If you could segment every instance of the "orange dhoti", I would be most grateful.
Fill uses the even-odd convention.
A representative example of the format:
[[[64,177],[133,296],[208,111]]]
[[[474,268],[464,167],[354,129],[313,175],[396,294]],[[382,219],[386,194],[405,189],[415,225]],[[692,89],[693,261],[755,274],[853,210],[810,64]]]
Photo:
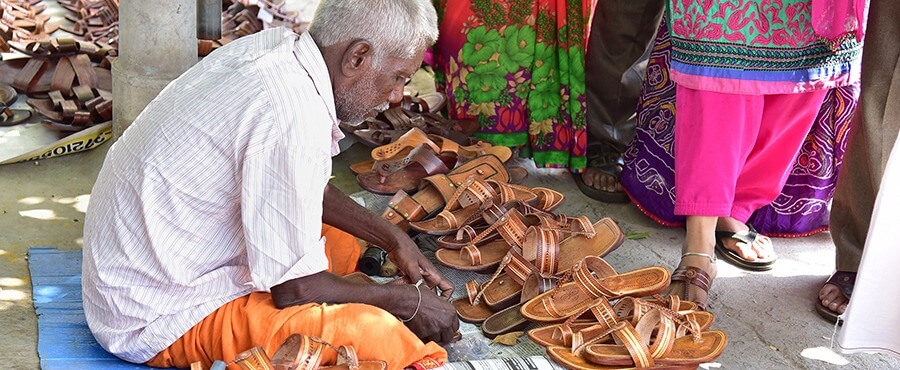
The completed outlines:
[[[207,369],[214,360],[230,361],[239,353],[259,345],[270,355],[274,354],[283,341],[292,334],[300,334],[317,337],[336,346],[351,345],[357,350],[360,359],[377,359],[386,361],[389,369],[400,369],[414,365],[419,368],[434,368],[446,362],[446,352],[434,342],[424,343],[393,315],[377,307],[361,304],[346,304],[334,305],[307,304],[277,310],[270,293],[257,292],[234,300],[224,305],[201,321],[166,349],[146,363],[151,366],[187,368],[192,362],[201,361]],[[329,262],[329,271],[336,274],[345,275],[355,271],[361,248],[353,236],[335,228],[323,224],[322,234],[326,239],[325,247]],[[322,365],[335,364],[336,354],[333,350],[325,349]],[[228,369],[239,369],[235,364]]]

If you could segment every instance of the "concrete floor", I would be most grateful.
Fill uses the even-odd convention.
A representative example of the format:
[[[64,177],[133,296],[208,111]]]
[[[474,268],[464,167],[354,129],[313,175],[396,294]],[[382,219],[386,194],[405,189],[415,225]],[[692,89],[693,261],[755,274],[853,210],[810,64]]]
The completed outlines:
[[[711,305],[718,318],[713,327],[727,331],[730,341],[726,351],[716,362],[721,368],[740,369],[900,369],[900,361],[880,355],[857,355],[843,356],[850,364],[841,366],[809,358],[802,354],[804,350],[829,346],[833,328],[813,311],[813,299],[819,286],[832,271],[834,251],[828,233],[792,240],[775,239],[781,259],[774,270],[764,273],[748,273],[724,263],[719,263],[719,276],[714,285]],[[0,368],[31,369],[38,367],[39,361],[36,351],[36,318],[32,304],[26,253],[28,246],[54,246],[63,249],[81,248],[82,222],[90,192],[109,144],[89,152],[42,161],[0,166],[0,244],[0,326],[3,337],[0,341]],[[626,232],[649,232],[649,238],[629,241],[607,258],[620,272],[651,265],[661,265],[672,269],[676,263],[683,230],[660,227],[630,205],[609,205],[590,200],[578,191],[570,175],[563,171],[538,170],[531,167],[532,175],[525,184],[551,186],[565,193],[568,199],[559,212],[575,215],[587,215],[594,220],[607,215],[617,220]],[[335,183],[349,193],[360,191],[345,166],[365,156],[364,150],[354,147],[335,159]]]

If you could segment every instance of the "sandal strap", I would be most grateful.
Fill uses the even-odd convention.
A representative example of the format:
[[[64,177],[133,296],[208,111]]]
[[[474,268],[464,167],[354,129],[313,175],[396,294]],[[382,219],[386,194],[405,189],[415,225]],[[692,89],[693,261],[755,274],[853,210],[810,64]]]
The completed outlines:
[[[44,60],[40,59],[30,58],[16,78],[13,83],[13,87],[20,91],[29,92],[37,85],[41,75],[49,64]]]
[[[302,370],[309,370],[318,369],[321,362],[324,345],[307,336],[299,334],[292,334],[284,341],[272,357],[271,361],[272,367],[283,368],[288,368]]]
[[[394,142],[389,144],[377,147],[372,150],[371,156],[375,159],[383,159],[392,157],[405,148],[412,147],[418,147],[422,145],[426,145],[435,153],[440,153],[440,148],[421,130],[417,128],[412,128]]]
[[[387,208],[381,216],[396,225],[405,220],[418,220],[424,217],[427,213],[423,207],[404,191],[400,190],[389,200]]]
[[[465,283],[465,288],[469,302],[473,306],[477,304],[476,299],[478,295],[480,287],[476,280],[472,280]]]
[[[837,271],[829,277],[825,284],[830,284],[834,285],[839,288],[841,292],[847,299],[851,298],[852,291],[854,287],[857,274],[856,272],[842,271]]]
[[[615,337],[617,341],[623,344],[630,354],[637,368],[650,368],[655,366],[654,359],[646,342],[634,326],[627,322],[623,322],[611,334]]]
[[[683,266],[676,269],[671,276],[671,280],[685,283],[685,298],[693,301],[690,286],[693,285],[703,290],[708,293],[711,287],[712,280],[706,271],[694,266]],[[699,309],[705,309],[705,303],[697,302]]]
[[[482,256],[478,247],[473,244],[468,244],[460,250],[460,254],[461,258],[468,259],[472,266],[478,266],[483,263]]]
[[[603,298],[616,296],[617,293],[605,286],[600,279],[609,276],[613,276],[618,274],[606,261],[599,257],[595,256],[586,256],[583,260],[578,263],[573,270],[573,280],[577,283],[580,288],[594,298]]]

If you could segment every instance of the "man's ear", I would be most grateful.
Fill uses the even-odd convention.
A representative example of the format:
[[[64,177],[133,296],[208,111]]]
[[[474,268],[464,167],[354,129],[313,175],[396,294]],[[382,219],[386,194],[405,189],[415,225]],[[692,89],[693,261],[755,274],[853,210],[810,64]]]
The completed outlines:
[[[350,43],[344,52],[341,62],[341,68],[342,74],[348,77],[354,77],[364,73],[370,73],[372,64],[374,59],[374,51],[371,44],[365,40],[357,40]]]

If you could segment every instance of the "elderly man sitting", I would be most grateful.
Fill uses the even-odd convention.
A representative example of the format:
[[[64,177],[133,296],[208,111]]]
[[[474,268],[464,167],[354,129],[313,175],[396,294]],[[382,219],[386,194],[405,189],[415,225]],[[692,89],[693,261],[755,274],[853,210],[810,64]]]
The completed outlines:
[[[436,12],[429,0],[322,0],[308,32],[300,36],[281,28],[238,39],[210,55],[170,84],[152,101],[110,150],[92,193],[84,230],[83,297],[87,321],[99,344],[119,358],[158,367],[185,367],[198,360],[208,366],[216,359],[232,359],[238,353],[260,344],[270,355],[292,333],[316,336],[335,345],[354,345],[361,359],[385,359],[390,369],[441,363],[447,355],[435,342],[450,342],[459,326],[453,308],[446,300],[454,288],[423,255],[404,232],[366,210],[329,184],[332,156],[338,154],[338,121],[357,122],[401,98],[404,84],[418,68],[426,48],[437,39]],[[338,276],[353,271],[360,250],[354,236],[384,247],[410,281],[425,280],[425,285],[375,286],[350,282]],[[335,353],[327,353],[323,363],[334,363]],[[425,287],[441,291],[442,297]]]

